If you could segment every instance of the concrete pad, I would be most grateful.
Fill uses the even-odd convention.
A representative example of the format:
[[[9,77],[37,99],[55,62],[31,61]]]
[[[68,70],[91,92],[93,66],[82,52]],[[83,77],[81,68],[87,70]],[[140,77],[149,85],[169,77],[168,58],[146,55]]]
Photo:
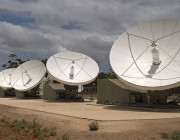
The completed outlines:
[[[40,99],[27,99],[7,98],[0,98],[0,104],[10,106],[22,108],[29,109],[46,112],[76,117],[97,120],[130,120],[151,119],[159,119],[172,118],[176,118],[180,117],[180,112],[153,112],[146,110],[129,109],[125,109],[121,107],[116,107],[109,105],[101,105],[97,104],[94,102],[50,102],[44,101]]]

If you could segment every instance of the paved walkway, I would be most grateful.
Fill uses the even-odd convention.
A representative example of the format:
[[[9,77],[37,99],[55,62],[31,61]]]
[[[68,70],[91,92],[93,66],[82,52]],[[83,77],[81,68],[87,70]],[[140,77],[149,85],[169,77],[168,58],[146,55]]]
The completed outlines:
[[[0,98],[0,104],[3,105],[11,106],[16,107],[30,109],[52,113],[70,116],[82,118],[85,118],[97,120],[126,120],[147,119],[155,119],[172,118],[176,118],[180,117],[180,112],[151,112],[143,110],[127,109],[120,108],[114,107],[110,105],[99,105],[94,102],[69,102],[71,103],[65,102],[50,102],[44,101],[40,99],[26,99],[6,98]]]

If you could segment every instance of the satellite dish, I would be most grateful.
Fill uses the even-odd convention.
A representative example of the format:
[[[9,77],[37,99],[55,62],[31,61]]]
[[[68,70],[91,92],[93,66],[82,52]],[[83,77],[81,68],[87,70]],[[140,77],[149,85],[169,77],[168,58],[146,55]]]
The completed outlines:
[[[50,57],[47,62],[46,67],[47,65],[47,70],[52,78],[57,81],[64,84],[71,85],[82,85],[87,84],[95,80],[98,74],[99,70],[99,68],[97,64],[93,59],[86,55],[80,53],[67,51],[69,52],[64,52],[58,53]]]
[[[16,90],[21,91],[27,91],[37,86],[41,80],[42,80],[46,73],[46,69],[43,63],[39,60],[30,60],[20,65],[13,73],[11,77],[11,84]]]
[[[10,69],[6,69],[0,72],[0,87],[4,89],[14,88],[11,86],[11,74],[14,72],[15,68],[8,68]]]
[[[175,87],[180,85],[180,52],[179,54],[180,48],[180,21],[172,20],[163,19],[159,20],[156,20],[139,24],[131,28],[122,34],[114,43],[110,52],[110,63],[114,72],[115,72],[119,79],[125,83],[140,89],[151,90],[162,90]]]

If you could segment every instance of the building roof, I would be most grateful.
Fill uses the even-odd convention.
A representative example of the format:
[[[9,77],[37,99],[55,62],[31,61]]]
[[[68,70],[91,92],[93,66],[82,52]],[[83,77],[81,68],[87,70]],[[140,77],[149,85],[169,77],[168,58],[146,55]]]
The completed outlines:
[[[63,84],[55,83],[49,83],[49,87],[50,85],[52,89],[60,91],[66,91],[66,89],[65,89]]]
[[[131,87],[126,84],[122,82],[118,79],[107,79],[109,80],[115,84],[119,86],[124,89],[128,89],[129,90],[143,93],[147,93],[148,91],[147,90],[143,90]]]

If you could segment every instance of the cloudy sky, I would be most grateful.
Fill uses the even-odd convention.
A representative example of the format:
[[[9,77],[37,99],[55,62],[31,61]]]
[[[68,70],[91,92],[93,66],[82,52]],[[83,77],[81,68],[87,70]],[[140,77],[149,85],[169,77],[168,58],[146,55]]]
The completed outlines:
[[[180,20],[180,0],[0,0],[0,66],[8,61],[8,56],[11,52],[17,54],[19,58],[25,59],[45,59],[58,52],[70,50],[80,52],[90,56],[99,64],[101,71],[107,72],[110,68],[109,61],[109,53],[112,45],[119,35],[128,28],[138,23],[155,19],[175,19]]]

